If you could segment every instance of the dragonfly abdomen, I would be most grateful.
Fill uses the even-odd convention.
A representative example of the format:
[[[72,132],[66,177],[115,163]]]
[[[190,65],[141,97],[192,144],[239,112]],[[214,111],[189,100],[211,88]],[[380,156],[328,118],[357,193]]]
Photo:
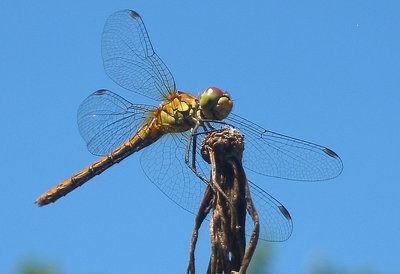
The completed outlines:
[[[58,185],[40,196],[36,201],[39,206],[43,206],[53,202],[66,195],[73,190],[82,185],[97,175],[101,174],[104,171],[134,153],[151,144],[157,140],[163,135],[161,131],[152,129],[146,124],[128,141],[112,152],[85,168],[75,174]]]

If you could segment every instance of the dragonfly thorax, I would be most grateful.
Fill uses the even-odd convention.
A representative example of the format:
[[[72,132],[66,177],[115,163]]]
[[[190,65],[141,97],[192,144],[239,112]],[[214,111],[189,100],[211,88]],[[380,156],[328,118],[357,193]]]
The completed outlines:
[[[182,132],[190,129],[196,124],[199,119],[198,111],[198,102],[197,98],[189,94],[185,93],[173,93],[168,97],[166,102],[164,102],[156,112],[155,116],[159,124],[165,131],[170,132]]]
[[[205,119],[216,120],[222,120],[226,118],[232,110],[233,104],[228,93],[224,93],[218,88],[214,87],[210,87],[204,91],[201,95],[199,99],[200,107],[202,112]]]

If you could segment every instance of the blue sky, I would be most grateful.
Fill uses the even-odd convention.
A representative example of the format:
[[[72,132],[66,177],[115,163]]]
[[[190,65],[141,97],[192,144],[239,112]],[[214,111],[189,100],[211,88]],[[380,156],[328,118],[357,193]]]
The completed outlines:
[[[76,111],[81,101],[98,88],[108,88],[137,103],[151,103],[146,98],[123,90],[108,78],[103,70],[100,48],[100,38],[105,19],[115,11],[128,8],[140,13],[145,23],[155,50],[173,73],[178,89],[198,94],[208,86],[217,86],[230,92],[235,101],[235,112],[271,130],[325,145],[336,151],[344,161],[344,170],[341,176],[331,181],[314,183],[294,182],[251,175],[252,180],[275,197],[289,209],[294,221],[294,233],[287,242],[272,244],[275,258],[274,273],[307,273],[311,264],[323,258],[346,269],[369,267],[381,273],[400,273],[397,256],[400,245],[399,188],[400,118],[399,104],[400,70],[400,20],[398,14],[400,4],[396,1],[256,1],[246,4],[238,4],[231,1],[202,1],[196,4],[179,1],[43,1],[4,1],[0,2],[0,75],[2,91],[0,96],[1,150],[0,167],[2,171],[0,209],[0,272],[15,273],[18,264],[30,259],[37,259],[54,265],[65,273],[183,273],[186,267],[194,216],[180,209],[148,182],[140,167],[138,154],[132,156],[58,202],[42,209],[32,204],[38,195],[97,159],[87,151],[76,126]],[[199,271],[206,267],[209,253],[206,223],[202,230],[196,255]]]

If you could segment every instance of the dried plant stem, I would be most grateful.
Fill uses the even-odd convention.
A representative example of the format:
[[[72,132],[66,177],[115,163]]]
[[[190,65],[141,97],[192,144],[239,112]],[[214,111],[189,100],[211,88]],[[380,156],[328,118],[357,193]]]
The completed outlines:
[[[210,222],[211,254],[207,273],[211,274],[228,273],[226,274],[236,273],[245,274],[256,246],[258,240],[259,230],[259,224],[258,215],[252,202],[247,181],[241,162],[244,147],[243,138],[236,129],[227,128],[223,130],[210,132],[205,138],[202,144],[202,156],[211,166],[211,177],[197,216],[196,217],[190,248],[190,258],[187,273],[195,274],[195,262],[194,253],[198,235],[198,231],[202,223],[212,208],[212,214]],[[246,250],[245,226],[246,210],[254,221],[254,227],[250,237],[248,248]]]

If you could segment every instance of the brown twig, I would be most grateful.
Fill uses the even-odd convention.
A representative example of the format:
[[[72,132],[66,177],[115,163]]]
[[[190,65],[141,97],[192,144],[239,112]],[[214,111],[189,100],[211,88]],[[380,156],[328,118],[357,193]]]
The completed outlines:
[[[244,148],[243,137],[237,130],[230,128],[212,132],[207,134],[202,144],[202,156],[211,166],[211,177],[197,216],[195,222],[190,249],[190,258],[187,273],[195,274],[194,252],[200,226],[212,208],[212,214],[210,222],[211,254],[207,273],[211,274],[226,273],[228,274],[235,273],[245,274],[256,246],[259,233],[259,228],[258,215],[252,202],[246,177],[241,163],[242,155]],[[246,209],[254,222],[254,227],[250,237],[248,248],[246,249],[245,227],[246,213]]]

